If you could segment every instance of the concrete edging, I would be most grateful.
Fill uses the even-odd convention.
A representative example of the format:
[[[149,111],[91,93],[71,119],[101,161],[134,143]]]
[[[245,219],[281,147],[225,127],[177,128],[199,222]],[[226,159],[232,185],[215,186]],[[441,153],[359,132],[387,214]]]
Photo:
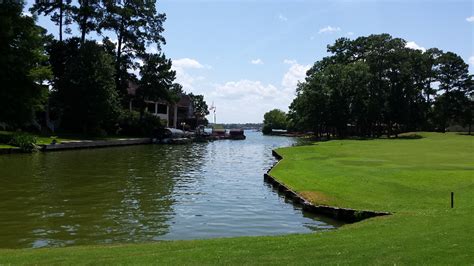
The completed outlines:
[[[152,138],[135,138],[133,139],[129,139],[107,140],[85,141],[67,142],[56,144],[43,145],[41,149],[43,151],[51,151],[66,150],[76,149],[99,148],[105,147],[124,146],[132,145],[147,144],[152,144]]]
[[[341,208],[332,206],[318,205],[313,204],[281,182],[277,180],[277,179],[270,175],[270,171],[284,158],[274,150],[272,150],[272,155],[278,160],[264,175],[264,180],[278,190],[278,192],[284,194],[286,198],[290,199],[296,204],[302,205],[303,210],[318,214],[324,215],[329,217],[349,223],[357,222],[365,219],[379,216],[390,215],[390,213],[386,212],[380,212],[368,210],[356,210],[348,208]]]

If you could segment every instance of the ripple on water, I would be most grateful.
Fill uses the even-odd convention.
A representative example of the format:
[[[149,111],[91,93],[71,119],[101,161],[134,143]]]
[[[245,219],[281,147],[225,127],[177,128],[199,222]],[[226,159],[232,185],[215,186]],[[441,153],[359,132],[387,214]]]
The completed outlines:
[[[295,145],[295,139],[280,137],[266,137],[256,132],[246,132],[246,141],[233,141],[227,140],[178,146],[150,145],[5,156],[0,156],[0,214],[0,248],[43,247],[109,243],[139,242],[168,239],[191,239],[259,235],[272,235],[294,233],[306,233],[318,230],[329,230],[340,226],[338,222],[303,212],[300,208],[289,203],[269,186],[263,182],[262,174],[276,162],[270,151],[278,147]]]

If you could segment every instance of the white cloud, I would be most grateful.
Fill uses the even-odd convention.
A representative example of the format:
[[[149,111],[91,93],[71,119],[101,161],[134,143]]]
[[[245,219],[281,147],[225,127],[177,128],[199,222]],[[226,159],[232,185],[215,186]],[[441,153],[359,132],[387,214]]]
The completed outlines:
[[[355,34],[352,32],[347,32],[348,37],[349,36],[353,36]]]
[[[176,68],[203,68],[204,66],[196,60],[195,59],[187,58],[182,58],[180,59],[172,60],[173,62],[173,66]]]
[[[474,16],[469,16],[471,17],[467,17],[466,20],[468,22],[474,22]]]
[[[200,62],[194,59],[190,58],[182,58],[180,59],[176,59],[172,60],[172,69],[176,71],[176,82],[181,84],[185,90],[189,91],[195,89],[195,85],[196,81],[204,80],[204,76],[196,76],[190,73],[192,70],[201,69],[209,69],[213,67],[201,64]]]
[[[341,28],[339,27],[325,26],[327,27],[322,28],[319,30],[319,34],[324,33],[332,33],[341,31]]]
[[[264,64],[262,60],[259,58],[257,59],[255,59],[251,60],[251,64],[258,65]]]
[[[295,96],[295,91],[298,81],[304,81],[306,72],[310,67],[310,65],[303,65],[292,59],[286,59],[282,62],[288,65],[288,70],[282,75],[281,85],[268,83],[257,80],[244,79],[226,82],[219,84],[214,84],[206,88],[202,87],[205,98],[208,103],[214,102],[216,107],[217,123],[244,122],[262,122],[264,113],[272,109],[277,108],[286,111],[291,103]],[[208,118],[211,122],[213,118],[211,114]]]
[[[211,92],[205,95],[206,101],[215,103],[217,116],[217,123],[242,122],[262,122],[264,113],[272,109],[277,108],[288,111],[288,107],[294,97],[294,93],[286,89],[278,87],[272,84],[265,84],[259,81],[243,79],[236,81],[230,81],[223,84],[216,84]],[[212,115],[207,118],[212,122]]]
[[[33,14],[31,12],[27,11],[23,11],[22,14],[23,16],[32,17],[33,17]]]
[[[472,57],[469,57],[468,61],[471,66],[474,67],[474,56],[470,56]]]
[[[235,100],[248,97],[254,98],[256,97],[260,99],[277,97],[278,91],[276,87],[271,84],[265,85],[259,81],[243,80],[237,81],[231,81],[221,85],[217,85],[213,93],[213,96]]]
[[[416,42],[412,41],[411,41],[406,43],[405,47],[417,50],[422,50],[420,51],[425,52],[426,50],[425,48],[419,45]]]
[[[298,83],[298,81],[304,81],[306,74],[307,70],[312,66],[308,65],[302,65],[297,63],[296,60],[289,60],[285,59],[284,62],[291,65],[287,72],[284,75],[282,79],[282,85],[285,89],[290,90],[291,90],[293,94],[295,90]]]
[[[288,18],[284,16],[281,14],[279,14],[278,17],[279,20],[284,22],[288,21]]]

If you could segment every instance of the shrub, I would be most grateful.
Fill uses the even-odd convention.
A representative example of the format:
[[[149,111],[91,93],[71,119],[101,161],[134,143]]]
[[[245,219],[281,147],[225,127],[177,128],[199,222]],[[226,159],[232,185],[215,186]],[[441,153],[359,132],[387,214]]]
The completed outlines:
[[[262,129],[262,133],[265,134],[271,134],[272,132],[272,127],[269,125],[264,125]]]
[[[145,112],[141,120],[140,115],[137,111],[124,111],[121,115],[119,120],[119,124],[120,128],[119,134],[129,136],[140,136],[151,137],[154,131],[157,129],[164,128],[159,118],[149,113]]]
[[[7,144],[11,142],[13,136],[12,133],[8,132],[0,132],[0,143],[2,143]]]
[[[37,141],[37,137],[28,134],[22,133],[18,133],[20,134],[15,134],[10,141],[9,144],[13,146],[19,147],[21,151],[28,152],[32,152],[38,150],[38,146],[36,145]]]

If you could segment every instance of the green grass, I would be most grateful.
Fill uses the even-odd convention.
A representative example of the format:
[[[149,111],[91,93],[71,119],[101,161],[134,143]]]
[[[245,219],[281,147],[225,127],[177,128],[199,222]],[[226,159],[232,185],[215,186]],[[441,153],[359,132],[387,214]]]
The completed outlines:
[[[244,237],[236,238],[123,245],[83,246],[64,248],[12,250],[0,250],[0,264],[145,264],[149,263],[162,264],[306,264],[440,264],[469,265],[474,263],[474,137],[452,134],[422,133],[423,139],[355,141],[351,140],[325,142],[310,146],[279,149],[284,158],[270,173],[317,204],[392,212],[393,215],[370,219],[332,231],[301,235],[292,235],[272,237]],[[456,193],[455,209],[449,207],[449,194],[451,190]]]
[[[4,144],[0,144],[0,149],[6,149],[15,148],[15,147],[10,145]]]
[[[52,143],[53,139],[56,139],[56,142],[59,143],[68,141],[91,140],[115,140],[125,138],[129,138],[131,137],[123,136],[118,136],[96,137],[87,137],[79,135],[50,136],[46,136],[35,134],[31,134],[36,137],[38,146],[39,145],[47,145]],[[9,131],[0,131],[0,137],[3,136],[10,136],[15,134],[15,132]],[[2,143],[0,142],[0,148],[9,148],[14,147],[6,143]],[[2,137],[0,140],[1,141]]]

